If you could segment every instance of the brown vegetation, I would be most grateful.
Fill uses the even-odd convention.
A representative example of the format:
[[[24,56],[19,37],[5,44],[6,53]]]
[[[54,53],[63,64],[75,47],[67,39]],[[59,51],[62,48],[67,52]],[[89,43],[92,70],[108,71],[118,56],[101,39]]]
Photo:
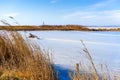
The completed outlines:
[[[55,77],[54,68],[52,64],[53,64],[50,58],[50,57],[46,52],[46,54],[42,52],[38,46],[28,41],[26,42],[19,33],[15,32],[2,32],[3,35],[0,35],[0,80],[56,80]]]
[[[23,30],[33,30],[31,31],[36,30],[66,30],[64,31],[73,30],[79,30],[83,31],[87,31],[91,30],[89,29],[88,28],[84,26],[74,25],[44,25],[40,26],[0,26],[0,30],[14,30],[18,31]]]
[[[31,31],[36,30],[57,30],[68,31],[72,30],[79,31],[120,31],[120,28],[112,28],[106,29],[108,28],[103,28],[93,29],[95,28],[91,29],[86,26],[78,25],[48,25],[34,26],[27,26],[29,25],[23,26],[13,26],[9,24],[8,26],[8,22],[7,24],[6,22],[7,26],[0,26],[0,30],[9,30],[22,31],[28,31],[33,30]]]

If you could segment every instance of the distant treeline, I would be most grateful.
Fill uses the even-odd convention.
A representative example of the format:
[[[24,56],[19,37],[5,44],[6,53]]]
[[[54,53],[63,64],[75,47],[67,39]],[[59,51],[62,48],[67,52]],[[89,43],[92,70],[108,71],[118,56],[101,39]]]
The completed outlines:
[[[68,31],[72,30],[79,31],[120,31],[120,28],[110,28],[112,29],[103,28],[93,29],[95,28],[91,29],[85,26],[79,25],[46,25],[36,26],[26,25],[24,26],[0,26],[0,30],[12,30],[21,31],[25,30],[23,31],[32,30],[57,30]]]

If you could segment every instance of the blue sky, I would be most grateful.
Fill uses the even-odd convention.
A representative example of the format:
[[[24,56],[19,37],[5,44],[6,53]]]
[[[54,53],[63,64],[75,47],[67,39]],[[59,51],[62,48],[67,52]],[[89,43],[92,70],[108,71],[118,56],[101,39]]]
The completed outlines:
[[[0,0],[0,19],[6,19],[9,23],[14,25],[14,21],[9,18],[8,16],[12,16],[22,25],[41,25],[43,22],[43,20],[45,24],[52,24],[50,25],[59,24],[70,24],[87,25],[120,25],[120,4],[119,0]],[[1,22],[0,24],[2,24]]]

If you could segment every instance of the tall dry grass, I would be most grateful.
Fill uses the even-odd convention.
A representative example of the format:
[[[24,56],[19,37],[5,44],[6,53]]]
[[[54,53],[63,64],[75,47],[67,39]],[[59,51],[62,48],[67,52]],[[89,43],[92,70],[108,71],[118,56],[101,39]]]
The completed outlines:
[[[40,49],[37,45],[28,41],[25,41],[22,37],[18,32],[7,32],[5,31],[0,34],[0,80],[56,80],[54,70],[53,64],[50,57],[46,52],[46,54],[42,51]]]
[[[110,70],[106,64],[105,65],[101,64],[100,64],[96,66],[95,65],[94,61],[93,61],[92,57],[89,52],[84,43],[83,42],[82,40],[81,42],[84,48],[83,51],[84,51],[84,55],[87,57],[82,61],[79,62],[81,63],[77,63],[76,66],[74,73],[69,73],[70,75],[71,80],[120,80],[120,74],[118,73],[117,73],[110,71]],[[83,61],[86,59],[88,59],[89,62]]]
[[[108,68],[104,65],[103,64],[101,65],[102,67],[100,68],[101,70],[102,71],[98,74],[94,73],[92,69],[91,70],[91,66],[87,66],[89,67],[89,70],[86,70],[86,67],[82,64],[76,64],[76,71],[75,69],[74,73],[69,73],[71,80],[120,80],[120,74],[117,74],[113,72],[114,73],[108,72],[110,71],[106,69]],[[103,65],[104,66],[104,70],[103,67]]]

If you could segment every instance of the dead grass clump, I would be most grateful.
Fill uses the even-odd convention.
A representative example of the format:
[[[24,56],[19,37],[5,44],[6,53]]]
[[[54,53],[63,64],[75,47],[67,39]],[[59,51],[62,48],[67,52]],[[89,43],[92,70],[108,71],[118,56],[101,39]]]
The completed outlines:
[[[113,72],[113,73],[108,69],[107,65],[99,64],[101,65],[95,66],[95,65],[93,61],[92,57],[89,52],[84,43],[83,42],[82,40],[81,42],[84,48],[83,51],[84,51],[84,55],[86,56],[83,61],[80,61],[80,63],[76,64],[76,67],[74,73],[70,73],[70,76],[71,80],[120,80],[120,76]],[[88,61],[87,63],[85,59],[89,60]]]
[[[0,80],[55,80],[55,75],[53,67],[52,62],[49,55],[42,52],[39,47],[35,44],[32,43],[28,41],[25,41],[22,37],[18,32],[4,32],[3,31],[4,35],[0,35]]]

